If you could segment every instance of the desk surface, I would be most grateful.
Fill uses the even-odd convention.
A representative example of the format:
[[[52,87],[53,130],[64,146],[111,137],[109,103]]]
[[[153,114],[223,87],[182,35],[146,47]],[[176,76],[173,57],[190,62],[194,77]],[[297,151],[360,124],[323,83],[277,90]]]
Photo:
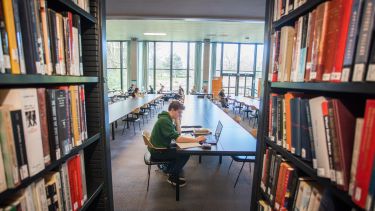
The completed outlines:
[[[229,99],[236,100],[234,101],[240,102],[246,105],[250,106],[250,105],[254,106],[258,109],[259,109],[259,105],[260,103],[259,99],[246,97],[242,96],[230,96]]]
[[[210,150],[203,150],[201,147],[178,150],[179,153],[202,155],[255,155],[257,141],[250,133],[243,128],[223,111],[207,99],[200,99],[196,96],[186,96],[185,98],[185,110],[183,114],[182,123],[183,126],[200,125],[205,128],[210,128],[212,132],[214,132],[219,120],[223,125],[223,129],[217,145],[213,145]]]
[[[143,97],[132,98],[132,97],[110,104],[108,108],[109,112],[109,123],[112,123],[130,113],[137,108],[138,108],[162,96],[163,95],[157,94],[148,94]]]

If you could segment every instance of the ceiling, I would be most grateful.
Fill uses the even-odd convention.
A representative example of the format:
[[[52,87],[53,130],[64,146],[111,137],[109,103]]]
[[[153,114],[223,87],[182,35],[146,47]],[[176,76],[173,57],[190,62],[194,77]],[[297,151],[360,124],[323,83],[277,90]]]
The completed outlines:
[[[139,40],[160,41],[203,41],[205,38],[215,42],[233,42],[256,43],[263,43],[264,22],[260,21],[219,21],[196,19],[182,19],[180,20],[107,20],[107,40],[129,40],[132,38],[138,38]],[[161,33],[166,33],[166,36],[147,36],[142,33],[146,32]]]
[[[259,20],[264,20],[265,14],[265,8],[266,0],[106,0],[106,13],[107,19],[127,19],[130,17],[144,18],[146,17],[159,19],[162,18],[197,18],[214,19]]]

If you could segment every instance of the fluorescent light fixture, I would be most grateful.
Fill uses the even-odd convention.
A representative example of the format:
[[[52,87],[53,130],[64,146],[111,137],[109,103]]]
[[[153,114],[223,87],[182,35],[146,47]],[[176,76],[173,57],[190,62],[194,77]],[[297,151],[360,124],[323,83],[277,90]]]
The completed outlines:
[[[164,33],[152,32],[147,32],[143,33],[144,35],[149,36],[165,36],[168,34]]]

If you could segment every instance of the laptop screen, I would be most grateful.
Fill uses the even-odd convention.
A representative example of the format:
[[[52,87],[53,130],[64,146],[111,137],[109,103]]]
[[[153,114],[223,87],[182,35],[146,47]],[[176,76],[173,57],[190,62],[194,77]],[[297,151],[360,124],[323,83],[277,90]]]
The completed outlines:
[[[219,121],[217,127],[216,128],[215,135],[218,139],[220,137],[222,130],[223,126],[221,122],[222,121]]]

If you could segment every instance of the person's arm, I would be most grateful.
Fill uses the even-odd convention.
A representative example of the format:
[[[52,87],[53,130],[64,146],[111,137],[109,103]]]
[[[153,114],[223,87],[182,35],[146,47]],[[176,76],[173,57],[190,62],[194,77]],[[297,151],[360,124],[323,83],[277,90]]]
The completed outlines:
[[[188,136],[182,136],[180,135],[176,140],[176,142],[181,143],[194,143],[201,142],[205,140],[207,139],[203,136],[199,136],[195,138]]]

